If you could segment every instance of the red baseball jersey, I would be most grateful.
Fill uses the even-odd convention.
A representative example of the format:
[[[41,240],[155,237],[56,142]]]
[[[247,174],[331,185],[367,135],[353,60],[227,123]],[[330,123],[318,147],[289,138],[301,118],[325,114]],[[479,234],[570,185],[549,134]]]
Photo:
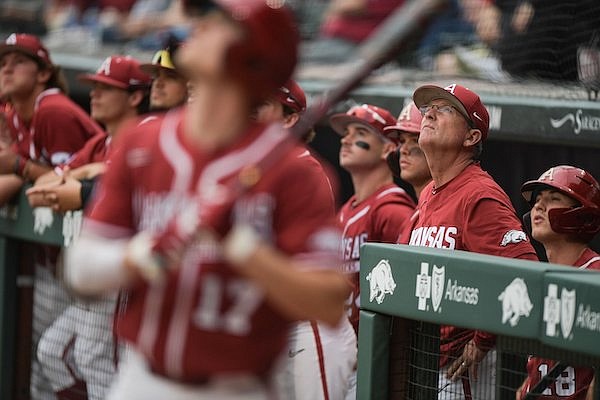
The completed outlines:
[[[145,355],[153,371],[171,378],[193,383],[214,374],[232,372],[263,374],[268,371],[286,342],[289,320],[270,305],[259,287],[239,274],[222,260],[219,245],[214,238],[207,238],[188,248],[177,268],[170,269],[164,282],[152,285],[142,282],[129,289],[116,325],[117,334],[131,343]],[[121,137],[110,158],[111,162],[98,187],[98,192],[85,223],[87,231],[110,238],[127,237],[141,230],[160,232],[188,204],[202,204],[203,199],[213,199],[219,195],[219,188],[231,179],[244,179],[244,171],[253,173],[253,169],[244,169],[280,145],[283,137],[280,127],[252,126],[232,148],[212,155],[206,154],[190,143],[182,131],[182,117],[185,110],[175,110],[126,133]],[[301,149],[294,147],[275,166],[263,172],[260,181],[236,200],[232,214],[204,215],[219,234],[225,234],[233,221],[250,223],[264,239],[273,243],[278,249],[299,260],[310,261],[311,265],[335,268],[339,266],[339,234],[330,198],[330,189],[323,184],[323,175],[298,156]]]
[[[536,254],[526,235],[507,195],[487,173],[483,171],[477,162],[467,167],[456,177],[441,187],[435,189],[433,181],[423,189],[417,209],[412,217],[410,223],[401,236],[400,243],[429,247],[468,251],[484,254],[515,258],[537,260]],[[484,332],[468,330],[451,326],[441,326],[441,334],[440,363],[442,367],[447,364],[448,358],[460,355],[465,344],[474,337],[476,344],[483,349],[493,346],[495,342],[495,336]]]
[[[357,333],[358,330],[360,300],[359,255],[360,246],[366,242],[395,243],[403,225],[413,213],[415,204],[410,196],[401,188],[392,183],[380,188],[365,200],[357,204],[355,196],[351,197],[338,212],[338,221],[343,231],[342,235],[343,269],[348,275],[353,287],[353,291],[347,303],[348,307],[348,315]]]
[[[93,137],[85,143],[84,147],[74,154],[65,164],[66,165],[73,169],[92,163],[105,161],[108,157],[111,141],[112,143],[112,137],[106,134],[102,135],[97,135]]]
[[[39,95],[36,100],[33,117],[29,125],[25,124],[15,112],[12,118],[12,127],[15,131],[17,140],[14,145],[17,152],[23,156],[50,166],[56,166],[64,163],[77,151],[83,147],[86,141],[96,135],[104,135],[102,128],[95,122],[77,105],[56,88],[46,90]]]
[[[580,366],[577,367],[567,366],[558,378],[546,388],[538,398],[542,399],[585,400],[588,388],[594,376],[594,372],[593,368]],[[530,356],[527,365],[527,370],[528,374],[525,393],[535,386],[540,380],[544,376],[554,367],[556,361],[548,359]],[[581,269],[600,270],[600,255],[592,250],[588,248],[584,252],[573,265]]]

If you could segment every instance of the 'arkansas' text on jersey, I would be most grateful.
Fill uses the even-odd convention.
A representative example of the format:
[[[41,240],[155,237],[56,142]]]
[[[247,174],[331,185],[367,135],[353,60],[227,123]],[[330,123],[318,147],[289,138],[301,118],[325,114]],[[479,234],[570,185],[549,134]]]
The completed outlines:
[[[455,249],[456,245],[456,237],[458,233],[457,227],[453,226],[448,227],[442,226],[426,226],[417,228],[412,231],[409,244],[411,245],[427,247],[451,249]]]

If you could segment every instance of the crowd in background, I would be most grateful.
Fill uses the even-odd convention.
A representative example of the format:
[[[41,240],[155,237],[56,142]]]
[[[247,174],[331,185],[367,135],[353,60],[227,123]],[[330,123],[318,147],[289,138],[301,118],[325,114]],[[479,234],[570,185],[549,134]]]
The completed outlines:
[[[406,42],[404,50],[397,60],[400,65],[447,75],[461,74],[495,80],[532,77],[551,81],[574,81],[578,79],[577,58],[578,49],[593,43],[594,36],[600,36],[596,22],[600,17],[600,9],[593,0],[578,0],[560,3],[536,0],[446,0],[441,11],[430,21],[423,21],[421,30]],[[122,1],[100,0],[80,0],[22,1],[2,0],[0,4],[0,19],[6,30],[45,34],[49,47],[93,52],[102,46],[119,46],[126,49],[153,50],[161,45],[167,37],[174,36],[181,40],[188,35],[188,20],[181,6],[181,0],[132,0]],[[290,0],[286,2],[295,12],[304,42],[301,53],[306,63],[338,63],[352,60],[353,50],[391,13],[404,4],[405,0]]]

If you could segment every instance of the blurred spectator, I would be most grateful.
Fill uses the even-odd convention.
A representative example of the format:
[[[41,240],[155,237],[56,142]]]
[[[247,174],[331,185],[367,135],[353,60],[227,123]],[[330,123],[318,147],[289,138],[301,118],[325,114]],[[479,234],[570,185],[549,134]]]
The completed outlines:
[[[44,2],[41,0],[0,0],[0,29],[5,32],[9,32],[13,31],[25,33],[30,33],[40,35],[44,34],[46,30],[43,21],[43,12]]]
[[[182,40],[187,36],[186,20],[182,6],[182,0],[137,0],[127,15],[111,26],[105,27],[103,31],[103,42],[117,42],[121,43],[126,42],[133,41],[137,47],[147,50],[152,50],[162,46],[165,40],[169,35],[173,35]]]
[[[45,21],[50,31],[60,36],[60,32],[68,32],[59,40],[81,39],[72,34],[75,30],[80,29],[94,36],[98,42],[122,44],[132,42],[135,46],[146,50],[150,50],[162,46],[166,37],[172,34],[183,40],[187,32],[184,14],[181,7],[182,0],[128,0],[124,1],[108,0],[97,2],[89,0],[54,0],[48,4],[45,10]]]
[[[311,62],[338,62],[347,60],[354,51],[357,45],[369,36],[381,22],[399,6],[403,4],[405,0],[331,0],[329,5],[325,12],[318,37],[303,49],[303,60]]]
[[[568,1],[534,0],[525,1],[521,0],[480,0],[481,7],[477,23],[477,31],[481,38],[496,50],[504,70],[516,77],[531,77],[552,80],[577,80],[576,56],[578,46],[588,43],[592,36],[594,29],[598,29],[599,14],[596,0],[576,0]]]
[[[431,21],[430,25],[426,29],[417,49],[417,63],[420,68],[426,70],[434,70],[438,61],[438,57],[441,53],[449,50],[458,45],[470,46],[478,41],[472,22],[476,19],[473,16],[473,9],[477,7],[480,0],[449,0],[445,11]]]

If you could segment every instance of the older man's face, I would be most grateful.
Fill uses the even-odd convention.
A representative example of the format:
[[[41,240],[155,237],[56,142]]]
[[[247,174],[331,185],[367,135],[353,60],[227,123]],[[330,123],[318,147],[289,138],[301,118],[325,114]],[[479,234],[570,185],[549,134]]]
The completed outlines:
[[[421,132],[419,138],[419,145],[426,153],[431,150],[458,150],[462,148],[465,136],[470,128],[467,121],[461,113],[448,102],[444,100],[432,100],[426,107],[422,107],[423,117],[421,124]]]

